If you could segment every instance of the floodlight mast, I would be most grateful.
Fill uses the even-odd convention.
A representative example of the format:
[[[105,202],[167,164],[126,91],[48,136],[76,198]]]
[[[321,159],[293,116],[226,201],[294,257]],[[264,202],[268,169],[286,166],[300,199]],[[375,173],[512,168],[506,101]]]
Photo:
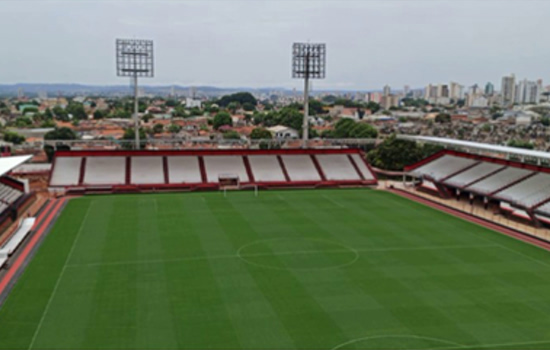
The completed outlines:
[[[292,72],[293,78],[304,78],[304,112],[302,130],[302,147],[306,148],[307,144],[309,129],[309,79],[323,79],[325,76],[325,68],[326,44],[295,43],[293,45],[293,63]]]
[[[149,40],[127,39],[116,39],[117,75],[122,76],[131,77],[134,87],[134,114],[133,116],[135,124],[135,148],[140,149],[139,124],[138,85],[138,76],[145,77],[153,77],[153,41]]]

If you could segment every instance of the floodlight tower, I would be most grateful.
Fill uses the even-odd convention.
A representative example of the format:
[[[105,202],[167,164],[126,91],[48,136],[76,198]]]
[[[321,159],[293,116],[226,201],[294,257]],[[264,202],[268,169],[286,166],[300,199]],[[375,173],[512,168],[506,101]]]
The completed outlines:
[[[307,147],[308,133],[309,101],[309,79],[325,79],[326,55],[326,45],[323,43],[294,43],[292,51],[292,78],[304,78],[304,113],[302,130],[303,146],[305,148]]]
[[[116,39],[116,60],[117,76],[128,77],[132,78],[134,90],[134,107],[135,135],[135,144],[136,150],[140,148],[139,130],[138,99],[138,77],[154,77],[153,50],[153,40],[125,39]]]

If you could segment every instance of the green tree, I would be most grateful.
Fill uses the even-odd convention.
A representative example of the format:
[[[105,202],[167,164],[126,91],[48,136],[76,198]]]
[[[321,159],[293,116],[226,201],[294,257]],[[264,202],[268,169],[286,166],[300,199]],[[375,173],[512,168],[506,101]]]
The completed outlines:
[[[271,139],[272,137],[272,135],[270,131],[264,128],[257,128],[253,129],[250,135],[250,138],[253,139]]]
[[[127,141],[134,141],[135,139],[135,133],[134,128],[127,128],[129,129],[125,129],[122,139],[122,140]],[[146,145],[147,142],[146,137],[147,139],[146,131],[142,128],[139,129],[140,145],[140,149],[144,149]],[[134,149],[135,147],[135,143],[133,142],[125,142],[122,146],[126,149]]]
[[[154,116],[152,114],[148,113],[147,113],[141,117],[142,120],[146,123],[148,123],[152,118],[153,120]]]
[[[303,121],[303,115],[298,109],[288,106],[281,109],[276,115],[276,124],[280,124],[294,129],[299,131],[302,127]],[[268,126],[270,125],[265,125]]]
[[[333,134],[334,138],[348,138],[350,134],[351,130],[355,126],[356,122],[354,120],[347,118],[341,118],[335,125]]]
[[[422,149],[414,142],[410,141],[397,139],[394,134],[383,142],[376,148],[368,153],[369,162],[375,167],[387,170],[402,170],[405,166],[417,162],[422,159],[423,155]]]
[[[170,124],[168,127],[168,131],[171,133],[175,134],[181,131],[182,127],[180,125],[176,124]]]
[[[349,138],[376,138],[378,134],[377,130],[371,125],[370,124],[362,123],[356,123],[356,124],[350,131]]]
[[[96,110],[93,115],[93,118],[96,119],[103,119],[105,117],[105,113],[104,112],[100,110]]]
[[[314,99],[310,99],[308,104],[309,108],[309,111],[310,115],[317,115],[324,114],[323,104],[319,101]]]
[[[224,125],[227,125],[232,126],[232,119],[230,114],[226,112],[218,112],[214,118],[213,122],[213,126],[216,130],[220,127]]]
[[[163,132],[164,128],[163,124],[157,123],[153,126],[153,130],[152,130],[154,134],[158,134]]]
[[[25,143],[25,137],[19,134],[14,132],[6,131],[4,134],[4,141],[13,143],[14,144],[18,145],[23,143],[24,141]]]
[[[235,131],[231,130],[230,130],[223,133],[223,138],[226,139],[240,139],[241,137],[239,133]]]
[[[35,114],[33,113],[38,113],[38,111],[39,111],[37,107],[25,107],[22,111],[22,115],[26,115],[28,113]]]
[[[226,108],[233,113],[234,113],[240,108],[240,104],[238,102],[234,101],[233,101],[229,103]]]
[[[255,105],[251,104],[253,103],[247,102],[242,105],[242,106],[245,111],[254,111],[255,109]]]
[[[71,129],[66,127],[62,127],[60,128],[56,128],[53,130],[45,134],[44,137],[45,140],[74,140],[78,138],[77,134]]]
[[[254,105],[258,104],[256,99],[253,95],[248,92],[240,92],[229,95],[222,96],[217,102],[218,105],[223,107],[227,107],[231,102],[236,102],[241,106],[245,104],[246,103],[252,103],[250,104]]]
[[[33,125],[33,121],[30,117],[26,116],[24,116],[16,118],[14,125],[19,128],[24,128],[29,127]]]
[[[450,114],[446,113],[439,113],[435,118],[435,122],[440,123],[449,123],[451,122],[451,118]]]
[[[527,149],[534,149],[534,145],[530,141],[526,141],[513,139],[508,142],[508,146],[513,147]]]
[[[72,115],[74,119],[80,120],[87,119],[88,117],[85,111],[83,104],[77,102],[71,101],[65,109],[68,114]]]

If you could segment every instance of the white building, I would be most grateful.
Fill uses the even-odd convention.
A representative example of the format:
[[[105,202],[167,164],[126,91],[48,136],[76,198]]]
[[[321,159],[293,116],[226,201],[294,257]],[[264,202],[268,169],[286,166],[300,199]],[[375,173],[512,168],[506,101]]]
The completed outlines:
[[[295,139],[299,137],[299,135],[298,131],[292,128],[285,126],[281,125],[277,125],[266,129],[270,131],[275,139]]]
[[[196,108],[201,108],[201,104],[202,105],[200,100],[195,99],[187,97],[186,100],[186,108],[193,108],[198,107]]]

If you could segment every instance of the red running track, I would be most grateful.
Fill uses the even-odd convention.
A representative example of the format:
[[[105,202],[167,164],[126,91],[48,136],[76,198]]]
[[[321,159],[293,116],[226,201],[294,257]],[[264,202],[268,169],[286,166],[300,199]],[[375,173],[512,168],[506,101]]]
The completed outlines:
[[[52,201],[45,209],[36,222],[35,228],[39,225],[41,225],[39,229],[33,236],[29,242],[11,265],[8,271],[0,282],[0,294],[2,294],[9,284],[14,276],[22,266],[26,259],[43,235],[53,219],[66,199],[64,198],[56,201]],[[53,209],[46,218],[46,216],[52,207]]]
[[[511,229],[495,223],[468,214],[452,208],[410,193],[403,190],[393,189],[391,192],[419,203],[429,206],[433,208],[474,223],[487,228],[522,241],[550,251],[550,242],[534,237],[526,233]]]

